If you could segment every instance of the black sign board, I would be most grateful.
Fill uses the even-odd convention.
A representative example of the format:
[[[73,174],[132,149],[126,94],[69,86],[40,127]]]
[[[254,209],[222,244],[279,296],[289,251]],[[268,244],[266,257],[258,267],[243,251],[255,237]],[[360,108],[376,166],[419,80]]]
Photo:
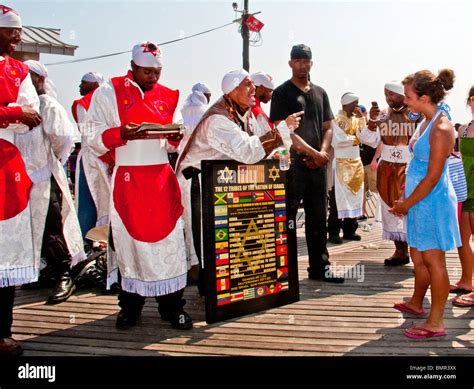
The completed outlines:
[[[297,234],[288,234],[286,203],[285,171],[279,170],[279,160],[266,160],[253,165],[247,165],[234,161],[202,161],[202,201],[204,256],[204,271],[206,283],[206,322],[211,323],[299,301],[299,291],[297,267],[296,241],[289,244],[288,240],[292,235],[294,240]]]

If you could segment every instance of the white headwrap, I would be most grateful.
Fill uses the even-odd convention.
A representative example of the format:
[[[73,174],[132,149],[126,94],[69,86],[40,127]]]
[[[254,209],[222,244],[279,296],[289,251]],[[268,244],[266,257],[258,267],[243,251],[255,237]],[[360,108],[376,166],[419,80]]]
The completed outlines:
[[[3,5],[0,5],[0,28],[22,28],[22,23],[20,17],[15,10],[12,9]]]
[[[221,84],[221,88],[224,95],[229,93],[237,87],[238,87],[241,82],[247,77],[249,77],[249,73],[245,70],[244,69],[240,69],[238,70],[232,71],[228,73],[224,76]]]
[[[200,106],[207,105],[208,103],[206,96],[203,94],[208,93],[210,94],[211,92],[209,88],[206,84],[200,83],[196,83],[192,88],[192,92],[186,99],[183,105],[184,106]]]
[[[405,95],[404,88],[403,84],[399,82],[395,81],[391,81],[393,82],[386,83],[384,87],[384,89],[386,89],[392,92],[403,96]]]
[[[349,93],[345,93],[341,98],[341,104],[344,105],[342,106],[347,105],[359,100],[359,97],[355,94],[351,92],[347,92]]]
[[[200,92],[204,94],[210,94],[211,92],[209,86],[204,83],[196,83],[192,88],[193,93],[195,91],[196,91]]]
[[[255,86],[263,86],[271,90],[275,89],[274,85],[272,81],[272,77],[268,74],[264,72],[256,72],[258,73],[253,73],[251,76],[252,81],[253,81]]]
[[[150,41],[147,41],[136,44],[133,48],[132,51],[132,60],[137,66],[149,68],[159,68],[163,67],[162,54],[160,50],[157,45]],[[156,46],[156,50],[153,50],[148,47],[150,44]]]
[[[84,74],[81,80],[82,81],[91,82],[95,83],[96,82],[100,85],[104,82],[104,78],[103,75],[97,72],[89,72],[85,74]]]
[[[34,73],[45,78],[45,82],[44,87],[46,94],[56,99],[57,99],[57,94],[55,85],[52,81],[48,76],[48,71],[46,67],[38,61],[32,60],[28,60],[23,63],[28,66],[29,70]]]

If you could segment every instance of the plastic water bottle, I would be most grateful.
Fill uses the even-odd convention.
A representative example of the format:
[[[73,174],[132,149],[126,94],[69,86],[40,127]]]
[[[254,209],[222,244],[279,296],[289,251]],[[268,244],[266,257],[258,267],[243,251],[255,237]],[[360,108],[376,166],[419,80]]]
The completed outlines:
[[[289,170],[290,166],[290,156],[288,150],[285,148],[280,148],[279,153],[280,157],[279,158],[279,168],[284,171]]]

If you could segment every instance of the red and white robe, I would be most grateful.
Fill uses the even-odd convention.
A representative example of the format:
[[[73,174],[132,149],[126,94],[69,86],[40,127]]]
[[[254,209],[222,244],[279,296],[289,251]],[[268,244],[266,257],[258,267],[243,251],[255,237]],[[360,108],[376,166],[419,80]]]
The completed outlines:
[[[20,124],[10,124],[21,116],[21,109],[11,107],[15,105],[21,106],[31,104],[39,113],[39,100],[30,77],[28,67],[22,63],[9,57],[0,57],[0,107],[2,107],[2,114],[0,122],[0,287],[5,287],[19,285],[36,281],[39,274],[40,257],[35,255],[30,200],[30,194],[33,184],[25,168],[23,157],[15,144],[15,133],[25,132],[29,130],[27,126]]]
[[[95,91],[88,114],[88,125],[95,129],[95,135],[89,144],[98,157],[112,150],[116,152],[116,163],[112,177],[112,191],[110,205],[110,223],[113,239],[109,243],[108,274],[107,282],[109,286],[118,280],[118,271],[120,270],[122,288],[126,291],[144,296],[158,296],[172,293],[184,288],[186,284],[187,271],[183,229],[181,197],[177,179],[168,161],[167,152],[172,151],[168,146],[169,142],[174,150],[179,144],[158,139],[150,139],[123,141],[120,135],[120,127],[128,123],[152,122],[162,124],[172,123],[178,100],[179,93],[158,84],[150,91],[143,92],[133,79],[130,71],[126,76],[114,78]]]

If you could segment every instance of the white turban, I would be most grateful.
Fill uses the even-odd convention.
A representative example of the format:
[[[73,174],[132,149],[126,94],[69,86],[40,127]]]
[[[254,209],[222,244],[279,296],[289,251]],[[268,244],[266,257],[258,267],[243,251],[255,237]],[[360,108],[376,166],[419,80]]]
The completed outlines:
[[[21,20],[19,16],[16,11],[10,8],[3,5],[0,5],[0,28],[22,28],[22,25]]]
[[[104,82],[104,78],[103,75],[97,72],[89,72],[85,74],[82,76],[81,81],[91,82],[93,83],[97,83],[100,85]]]
[[[44,89],[45,93],[53,98],[57,99],[57,93],[56,88],[53,82],[48,76],[48,71],[46,67],[38,61],[34,60],[28,60],[23,63],[28,66],[29,70],[34,73],[45,78]]]
[[[197,83],[192,87],[192,91],[195,92],[195,91],[200,92],[203,94],[209,94],[211,93],[210,89],[207,84],[201,83]]]
[[[345,93],[341,98],[341,104],[344,105],[342,106],[347,105],[359,100],[359,97],[355,94],[351,92],[347,92],[349,93]]]
[[[232,91],[247,77],[249,77],[249,73],[247,71],[243,69],[239,69],[239,70],[232,71],[226,74],[223,79],[221,84],[221,88],[224,95],[228,94]]]
[[[47,78],[48,76],[48,71],[46,67],[38,61],[34,60],[28,60],[23,63],[28,66],[29,70],[42,77]]]
[[[403,84],[399,82],[395,81],[391,81],[393,82],[386,83],[384,87],[384,89],[386,89],[392,92],[403,96],[405,95],[404,88]]]
[[[255,86],[263,86],[271,90],[275,89],[274,88],[274,85],[272,81],[272,77],[268,74],[264,72],[256,72],[258,73],[253,73],[251,76],[252,81],[253,81]]]
[[[132,60],[137,66],[149,68],[159,68],[163,67],[162,54],[160,50],[157,45],[150,41],[147,41],[136,44],[133,48],[132,51]],[[149,45],[155,46],[157,50],[150,49]]]

